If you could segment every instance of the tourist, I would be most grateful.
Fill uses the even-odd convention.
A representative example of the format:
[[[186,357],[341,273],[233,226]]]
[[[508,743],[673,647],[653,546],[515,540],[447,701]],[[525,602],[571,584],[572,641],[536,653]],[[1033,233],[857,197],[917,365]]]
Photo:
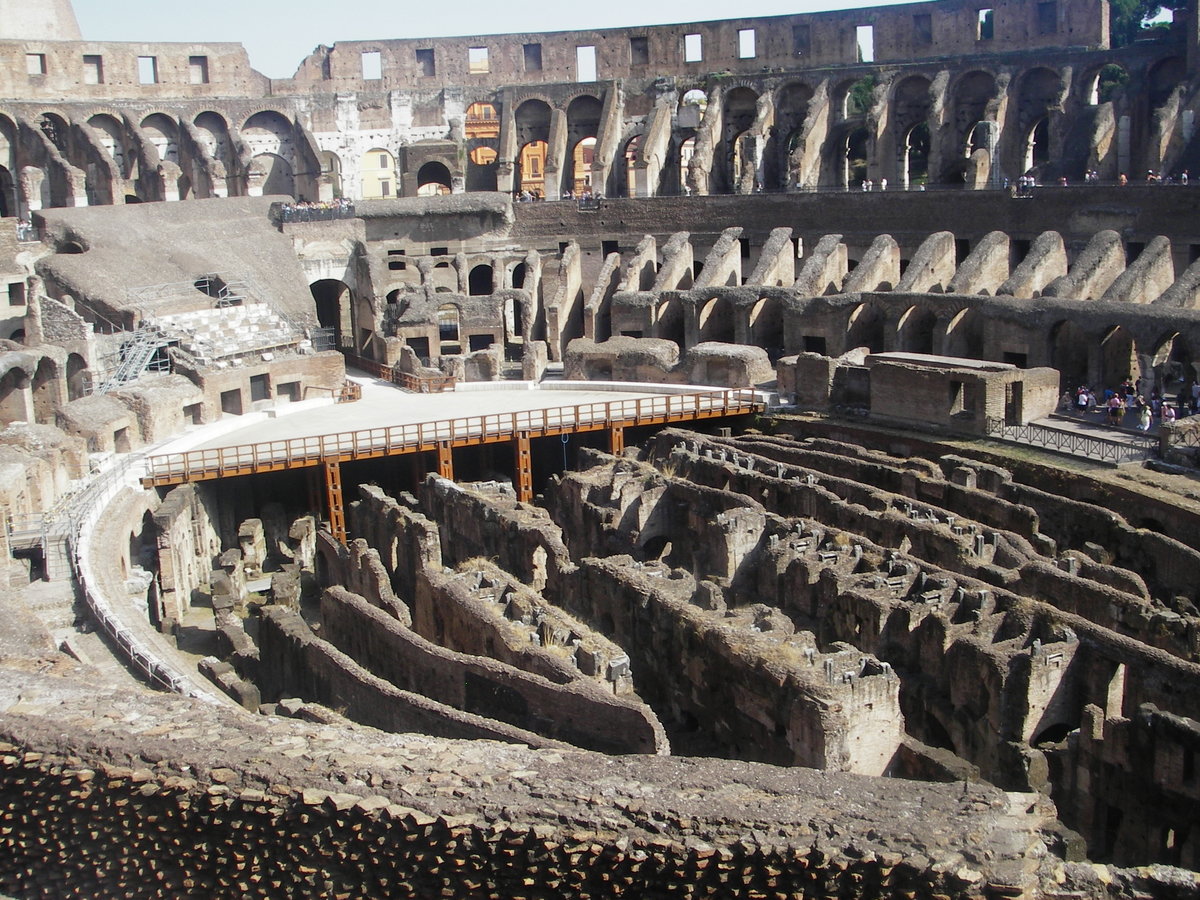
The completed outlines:
[[[1128,180],[1126,174],[1122,172],[1118,177],[1118,185],[1122,186],[1126,185]]]
[[[1187,186],[1189,182],[1189,174],[1187,169],[1184,169],[1179,177],[1179,183],[1184,186]]]
[[[1149,431],[1151,423],[1151,407],[1144,396],[1137,397],[1138,409],[1138,430],[1145,432]]]
[[[1120,397],[1114,393],[1107,402],[1107,424],[1114,427],[1120,426],[1123,418],[1124,408]]]

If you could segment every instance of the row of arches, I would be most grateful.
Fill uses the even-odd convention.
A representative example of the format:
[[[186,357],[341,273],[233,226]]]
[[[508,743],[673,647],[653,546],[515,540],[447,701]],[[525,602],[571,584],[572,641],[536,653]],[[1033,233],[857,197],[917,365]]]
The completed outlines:
[[[729,192],[857,185],[870,177],[887,178],[897,187],[970,182],[976,171],[975,154],[986,149],[992,182],[1037,169],[1042,175],[1077,178],[1094,168],[1115,179],[1118,167],[1160,168],[1155,115],[1187,80],[1186,60],[1170,53],[1149,61],[1114,50],[1075,70],[1039,66],[1017,73],[975,67],[945,80],[937,73],[912,72],[885,83],[875,75],[848,76],[839,81],[791,78],[773,87],[736,82],[712,95],[720,101],[710,110],[710,95],[694,87],[679,97],[665,146],[647,144],[650,115],[634,118],[614,145],[614,165],[597,166],[604,95],[584,92],[558,107],[545,98],[525,96],[512,110],[513,189],[555,196],[564,191],[632,195],[640,158],[651,154],[659,164],[647,193]],[[401,171],[396,148],[378,144],[358,154],[359,183],[345,190],[342,159],[335,150],[314,151],[287,113],[263,109],[236,120],[211,108],[184,120],[160,110],[139,117],[104,109],[74,123],[53,108],[24,123],[0,113],[0,211],[10,216],[27,208],[78,203],[61,163],[83,172],[88,204],[264,193],[315,199],[359,191],[362,197],[444,194],[456,189],[495,190],[499,184],[501,112],[496,101],[477,100],[466,108],[461,165],[418,155],[412,173]],[[1129,145],[1121,148],[1093,146],[1097,117],[1110,104]],[[30,166],[45,172],[35,197],[21,198],[19,172]],[[565,155],[557,160],[551,146],[553,125],[557,141],[565,134]],[[20,128],[37,128],[39,138],[22,139]]]

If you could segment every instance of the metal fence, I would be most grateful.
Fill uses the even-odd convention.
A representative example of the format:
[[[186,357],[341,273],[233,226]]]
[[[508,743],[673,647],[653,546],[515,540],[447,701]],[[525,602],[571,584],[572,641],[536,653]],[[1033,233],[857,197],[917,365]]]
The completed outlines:
[[[1158,455],[1159,443],[1158,438],[1140,434],[1124,434],[1122,439],[1112,439],[1065,430],[1056,429],[1032,423],[1020,425],[1008,424],[1003,418],[989,417],[986,422],[986,431],[989,436],[1010,442],[1047,449],[1064,454],[1117,465],[1125,463],[1140,462]]]

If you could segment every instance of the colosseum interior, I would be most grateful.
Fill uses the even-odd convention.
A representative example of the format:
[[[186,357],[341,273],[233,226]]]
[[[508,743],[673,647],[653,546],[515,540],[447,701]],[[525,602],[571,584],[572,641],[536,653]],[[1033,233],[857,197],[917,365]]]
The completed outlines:
[[[287,80],[259,75],[241,44],[92,43],[81,36],[68,0],[0,3],[0,511],[0,893],[13,897],[269,897],[1182,898],[1200,894],[1200,415],[1200,311],[1200,134],[1200,18],[1191,0],[1146,28],[1103,0],[939,0],[876,8],[598,31],[344,42],[316,48]],[[1104,409],[1113,392],[1148,397],[1150,419]]]

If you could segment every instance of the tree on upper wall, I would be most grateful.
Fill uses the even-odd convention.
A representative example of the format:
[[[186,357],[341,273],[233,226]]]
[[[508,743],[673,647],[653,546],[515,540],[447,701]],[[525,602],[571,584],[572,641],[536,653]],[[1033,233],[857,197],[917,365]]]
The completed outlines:
[[[1110,33],[1112,46],[1117,47],[1129,45],[1139,38],[1152,37],[1155,33],[1169,30],[1169,23],[1159,22],[1151,23],[1163,11],[1177,12],[1187,9],[1187,0],[1125,0],[1109,0],[1110,10]]]

